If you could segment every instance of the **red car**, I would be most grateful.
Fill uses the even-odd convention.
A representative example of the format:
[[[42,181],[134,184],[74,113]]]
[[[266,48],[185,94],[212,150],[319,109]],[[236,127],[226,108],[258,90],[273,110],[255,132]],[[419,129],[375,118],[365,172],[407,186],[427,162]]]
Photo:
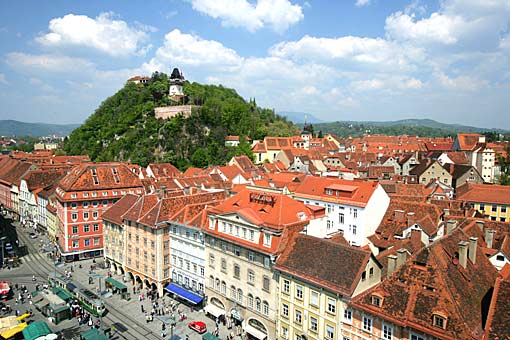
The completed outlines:
[[[206,325],[204,322],[200,321],[193,321],[188,324],[188,326],[189,328],[194,330],[200,334],[205,333],[207,330]]]

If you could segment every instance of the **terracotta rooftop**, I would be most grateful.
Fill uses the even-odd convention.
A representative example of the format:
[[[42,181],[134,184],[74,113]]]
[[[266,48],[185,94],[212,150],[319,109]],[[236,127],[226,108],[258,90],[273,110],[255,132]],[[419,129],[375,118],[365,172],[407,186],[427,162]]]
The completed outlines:
[[[457,199],[470,202],[477,202],[493,204],[499,204],[510,205],[510,186],[495,185],[489,184],[475,184],[467,182],[457,188]]]
[[[168,177],[176,177],[181,175],[181,173],[175,166],[170,163],[152,163],[148,165],[154,174],[155,178]]]
[[[470,151],[474,149],[477,145],[479,141],[480,134],[459,134],[457,135],[457,139],[459,146],[460,150],[465,151]]]
[[[32,170],[25,174],[22,179],[26,181],[29,191],[33,191],[36,189],[43,189],[55,183],[64,176],[66,172],[62,170]]]
[[[371,256],[371,252],[330,240],[318,238],[301,234],[296,234],[289,242],[278,258],[274,268],[278,270],[320,286],[337,293],[348,296],[352,295]]]
[[[379,185],[378,182],[366,181],[347,180],[321,177],[307,176],[303,180],[301,185],[296,189],[295,194],[296,197],[305,198],[319,198],[322,200],[346,204],[354,206],[365,207],[372,196],[372,195]]]
[[[135,195],[127,194],[120,199],[113,205],[101,214],[102,219],[107,220],[114,223],[118,225],[122,225],[123,221],[123,216],[133,205],[137,200],[140,197]]]
[[[140,179],[123,163],[85,163],[74,167],[70,173],[60,180],[59,185],[65,191],[97,190],[106,189],[142,187]]]
[[[483,324],[486,317],[483,312],[491,293],[498,274],[496,270],[488,260],[478,246],[474,263],[468,258],[465,269],[458,261],[459,247],[459,242],[464,241],[469,242],[468,236],[458,227],[449,235],[435,242],[419,251],[384,281],[350,301],[354,306],[398,325],[418,330],[442,339],[481,339],[484,331]],[[446,318],[445,329],[433,326],[432,322],[434,313]],[[371,294],[376,294],[383,297],[381,306],[372,305]]]

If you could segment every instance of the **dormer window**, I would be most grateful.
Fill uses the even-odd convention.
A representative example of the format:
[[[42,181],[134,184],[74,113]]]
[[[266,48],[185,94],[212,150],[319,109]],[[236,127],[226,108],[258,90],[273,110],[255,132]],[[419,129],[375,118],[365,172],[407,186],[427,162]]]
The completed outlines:
[[[264,233],[264,246],[270,247],[271,245],[271,235],[266,233]]]
[[[433,326],[443,329],[446,329],[447,317],[442,314],[433,313],[433,319],[432,317]]]
[[[327,195],[333,195],[333,190],[329,189],[326,189],[325,191]]]
[[[371,304],[377,307],[381,307],[382,306],[383,298],[379,295],[374,294],[372,295],[371,296]]]

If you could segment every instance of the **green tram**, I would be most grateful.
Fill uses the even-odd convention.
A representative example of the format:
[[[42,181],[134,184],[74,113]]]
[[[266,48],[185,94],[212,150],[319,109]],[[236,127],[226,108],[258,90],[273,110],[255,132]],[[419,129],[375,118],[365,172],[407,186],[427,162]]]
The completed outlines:
[[[64,276],[58,274],[50,273],[48,279],[50,286],[55,287],[59,287],[63,289],[69,293],[89,312],[93,315],[97,317],[105,315],[106,309],[103,302],[98,295],[91,291],[85,288],[79,288],[69,279]]]

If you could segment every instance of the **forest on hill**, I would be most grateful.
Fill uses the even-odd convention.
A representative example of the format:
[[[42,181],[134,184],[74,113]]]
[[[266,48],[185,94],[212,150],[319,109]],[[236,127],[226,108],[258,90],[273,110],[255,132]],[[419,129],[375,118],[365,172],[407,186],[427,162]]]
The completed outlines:
[[[242,154],[252,155],[249,143],[243,141],[246,136],[252,139],[262,139],[266,136],[290,136],[299,132],[293,123],[278,115],[272,110],[258,107],[254,99],[245,100],[234,90],[220,86],[186,82],[182,88],[186,97],[180,102],[174,102],[167,95],[169,88],[169,79],[166,74],[155,72],[147,84],[137,84],[129,82],[114,95],[106,99],[92,115],[65,140],[64,150],[70,155],[87,154],[95,161],[127,161],[144,166],[153,162],[171,162],[182,170],[190,166],[203,167],[210,165],[224,165],[232,156]],[[181,115],[165,120],[155,118],[154,108],[163,106],[183,104],[197,105],[188,118]],[[243,142],[237,147],[226,147],[224,143],[226,135],[239,135]]]

